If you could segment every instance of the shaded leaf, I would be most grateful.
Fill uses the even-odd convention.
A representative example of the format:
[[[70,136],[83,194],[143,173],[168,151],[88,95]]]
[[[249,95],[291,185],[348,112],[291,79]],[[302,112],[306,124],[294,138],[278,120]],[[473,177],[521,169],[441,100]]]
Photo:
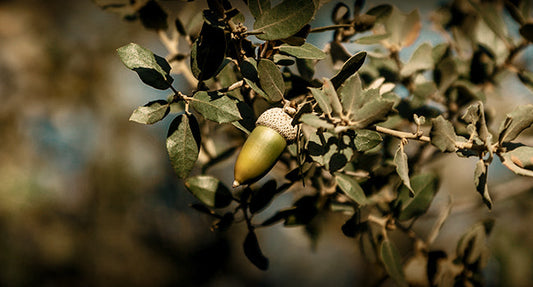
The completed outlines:
[[[274,40],[287,38],[295,34],[307,24],[311,21],[317,8],[315,1],[301,0],[286,0],[281,3],[269,9],[263,10],[263,13],[256,17],[256,20],[253,26],[255,32],[262,32],[262,34],[257,35],[257,38],[264,40]],[[265,6],[261,6],[262,8],[266,8]]]
[[[524,146],[519,144],[503,144],[507,151],[505,153],[501,154],[502,164],[509,169],[518,175],[527,176],[533,177],[533,147]]]
[[[398,250],[392,241],[387,238],[381,243],[380,250],[380,258],[384,265],[387,272],[391,278],[395,281],[398,286],[404,287],[408,287],[403,270],[401,259]]]
[[[146,84],[158,89],[164,90],[169,88],[171,83],[173,82],[173,78],[169,74],[171,67],[165,59],[154,54],[149,50],[134,43],[130,43],[117,49],[118,54],[125,66],[130,69],[136,72],[142,81]]]
[[[185,185],[190,192],[203,203],[209,207],[220,208],[228,206],[232,202],[232,197],[230,192],[228,188],[224,185],[216,178],[211,176],[205,175],[200,175],[198,176],[190,177],[185,180]]]
[[[243,76],[245,81],[252,89],[252,90],[265,99],[269,101],[269,96],[260,88],[259,84],[259,80],[257,66],[257,62],[252,58],[248,58],[241,62],[240,66],[241,72]]]
[[[394,157],[394,162],[396,166],[396,170],[402,181],[405,187],[407,187],[410,193],[410,195],[412,198],[415,194],[410,182],[409,175],[408,159],[406,154],[403,149],[402,145],[400,145],[400,146],[397,150]]]
[[[273,58],[274,63],[277,65],[286,66],[290,66],[294,64],[295,63],[295,59],[292,57],[287,55],[281,54],[275,54]]]
[[[255,115],[252,109],[245,102],[241,101],[237,101],[236,105],[242,118],[243,119],[235,122],[232,122],[232,126],[233,125],[242,131],[247,134],[250,134],[251,132],[255,127]]]
[[[166,30],[168,27],[167,19],[168,15],[159,4],[155,1],[151,0],[146,3],[139,11],[139,17],[141,22],[145,28],[155,30]]]
[[[410,76],[412,74],[418,71],[425,70],[433,68],[432,47],[429,43],[423,43],[414,51],[409,60],[401,69],[400,74],[404,77]]]
[[[267,257],[264,256],[260,248],[257,237],[254,231],[250,230],[247,235],[244,241],[243,246],[244,252],[247,258],[258,268],[262,270],[267,270],[269,265],[269,261]]]
[[[176,18],[175,21],[175,27],[177,32],[182,36],[186,36],[187,34],[187,33],[183,24],[179,18]]]
[[[314,97],[323,113],[328,114],[326,115],[331,115],[332,111],[332,109],[330,101],[323,89],[319,88],[309,88],[313,96]]]
[[[275,180],[270,180],[264,184],[261,188],[253,192],[250,200],[249,207],[251,213],[255,213],[265,208],[271,202],[274,197],[278,192],[276,182]]]
[[[473,226],[462,236],[458,242],[456,249],[456,256],[460,261],[470,265],[476,263],[481,258],[483,253],[487,250],[486,241],[487,236],[489,235],[492,229],[494,222],[491,218],[483,222],[477,223]],[[484,266],[479,266],[482,268]]]
[[[155,100],[157,101],[152,101],[141,107],[138,107],[132,114],[128,120],[136,122],[143,124],[152,124],[161,120],[168,114],[170,110],[170,106],[168,102],[164,100]]]
[[[223,29],[210,25],[204,22],[199,38],[194,42],[191,48],[191,70],[194,76],[200,81],[201,81],[214,77],[219,68],[224,61],[226,50],[226,38]]]
[[[199,126],[194,115],[180,114],[171,122],[167,136],[166,145],[171,164],[176,174],[181,178],[186,178],[192,169],[198,157],[200,146],[200,140],[201,142]]]
[[[339,187],[344,193],[346,195],[355,202],[360,205],[365,205],[367,201],[365,194],[363,190],[359,184],[353,177],[340,173],[335,173],[336,180]]]
[[[305,59],[320,60],[325,58],[327,54],[315,46],[309,43],[305,43],[300,46],[293,46],[284,44],[279,47],[279,52],[290,55],[300,59]]]
[[[275,102],[280,101],[283,97],[285,90],[285,86],[282,74],[278,67],[271,61],[267,59],[261,59],[257,65],[258,76],[261,88],[266,94],[268,96],[267,100],[271,102]]]
[[[529,104],[527,105],[523,105],[518,107],[506,116],[506,118],[500,126],[499,133],[499,143],[501,144],[504,142],[509,142],[515,139],[519,136],[522,131],[530,127],[533,123],[533,104]]]
[[[360,129],[356,131],[356,136],[354,140],[354,143],[357,150],[362,152],[367,151],[372,149],[381,143],[383,140],[380,134],[374,131],[364,129]]]
[[[237,121],[242,119],[242,118],[235,102],[227,96],[220,93],[203,91],[199,91],[193,95],[193,97],[190,102],[193,108],[201,114],[207,119],[219,123],[223,123]]]
[[[340,71],[331,79],[331,82],[336,90],[345,82],[346,78],[347,79],[351,76],[356,73],[363,64],[365,60],[367,53],[363,51],[361,51],[348,59],[343,65]]]
[[[500,15],[497,7],[491,3],[486,3],[483,5],[481,5],[476,2],[469,0],[468,2],[476,9],[483,19],[487,25],[499,38],[505,42],[507,42],[506,33],[506,26],[504,21]]]
[[[443,152],[452,152],[456,151],[456,145],[455,145],[457,138],[454,128],[451,122],[447,120],[441,115],[436,118],[432,120],[432,127],[430,133],[431,143],[436,147]]]
[[[404,185],[399,191],[398,202],[401,208],[398,218],[400,220],[407,220],[425,214],[438,190],[438,177],[434,174],[429,173],[425,174],[420,174],[413,176],[410,180],[410,182],[414,191],[414,197],[409,198],[409,191]]]
[[[481,158],[476,164],[474,174],[474,183],[478,192],[482,197],[484,203],[490,210],[492,207],[492,201],[489,194],[488,189],[487,179],[488,175],[488,163],[485,163]]]
[[[521,36],[528,40],[528,41],[533,42],[533,23],[527,23],[523,25],[522,25],[519,30]]]
[[[330,103],[333,111],[337,115],[342,115],[343,113],[343,108],[338,95],[335,89],[329,79],[325,78],[323,80],[323,84],[322,88]]]
[[[312,81],[315,72],[314,65],[315,65],[313,60],[305,59],[296,59],[296,63],[297,67],[299,73],[302,78],[308,81]]]
[[[389,16],[393,9],[393,6],[389,4],[379,4],[381,5],[377,5],[369,9],[366,13],[367,15],[371,15],[376,17],[377,20],[380,20],[388,16]]]
[[[363,128],[375,123],[383,121],[387,119],[387,115],[391,112],[395,103],[391,100],[381,98],[377,98],[365,104],[351,116],[352,122],[353,120],[355,128]]]

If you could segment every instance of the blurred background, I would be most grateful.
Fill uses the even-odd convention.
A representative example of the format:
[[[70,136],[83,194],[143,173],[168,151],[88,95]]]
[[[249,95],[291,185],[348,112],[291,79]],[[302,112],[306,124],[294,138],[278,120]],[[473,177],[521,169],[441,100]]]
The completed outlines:
[[[182,181],[173,174],[165,149],[165,141],[168,119],[149,127],[127,121],[133,110],[149,101],[167,97],[166,93],[145,86],[134,73],[125,68],[116,54],[115,49],[130,42],[135,42],[162,56],[167,54],[156,33],[145,30],[139,22],[126,22],[116,15],[102,10],[89,0],[75,1],[2,0],[0,7],[0,286],[294,286],[337,286],[370,285],[376,282],[372,276],[379,268],[363,259],[355,240],[343,236],[340,228],[347,217],[340,214],[327,215],[319,220],[320,236],[314,244],[302,228],[283,228],[280,224],[257,232],[264,253],[270,260],[270,270],[260,271],[247,261],[241,248],[247,230],[243,224],[234,226],[225,232],[210,232],[211,219],[188,206],[197,201],[184,189]],[[516,176],[502,168],[491,169],[489,184],[496,206],[491,212],[482,205],[472,181],[474,161],[451,156],[446,160],[432,163],[431,168],[442,170],[442,187],[425,220],[418,221],[415,231],[426,234],[437,216],[452,197],[453,209],[433,247],[453,253],[457,240],[473,223],[486,218],[496,218],[496,225],[489,242],[492,254],[486,273],[488,286],[531,286],[533,282],[533,233],[530,227],[533,220],[533,180]],[[532,93],[511,80],[496,88],[494,94],[513,92],[513,98],[489,97],[488,108],[500,119],[517,105],[533,102]],[[405,12],[419,7],[424,23],[420,41],[438,42],[443,40],[430,28],[428,11],[436,7],[438,1],[391,1]],[[189,17],[206,5],[202,2],[163,1],[172,16]],[[290,192],[280,195],[266,213],[291,204],[297,198]],[[336,1],[325,4],[313,25],[330,25],[329,15]],[[224,170],[232,169],[234,157],[213,169],[213,174],[220,176]],[[322,49],[332,35],[326,33],[322,38],[313,35],[312,42]],[[175,75],[176,87],[183,92],[190,90],[181,75]],[[527,63],[532,55],[529,48],[522,57]],[[366,9],[383,1],[367,1]],[[532,144],[531,132],[522,142]],[[347,46],[352,53],[359,48]],[[401,57],[407,59],[411,50]]]

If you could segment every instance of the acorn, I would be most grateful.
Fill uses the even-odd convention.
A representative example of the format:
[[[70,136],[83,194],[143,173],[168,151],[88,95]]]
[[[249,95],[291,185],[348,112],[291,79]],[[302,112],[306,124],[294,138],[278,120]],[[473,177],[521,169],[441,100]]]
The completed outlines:
[[[297,135],[297,126],[292,125],[292,117],[285,112],[283,108],[270,108],[260,115],[256,122],[256,126],[245,142],[237,158],[234,169],[234,177],[233,188],[240,185],[253,183],[268,173],[275,164],[286,147],[288,142],[293,141]]]

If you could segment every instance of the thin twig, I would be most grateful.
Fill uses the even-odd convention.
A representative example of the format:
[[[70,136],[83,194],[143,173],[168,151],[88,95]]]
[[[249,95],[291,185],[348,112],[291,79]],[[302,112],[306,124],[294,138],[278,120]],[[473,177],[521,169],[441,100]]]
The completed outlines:
[[[351,28],[355,25],[351,24],[335,24],[337,25],[333,25],[327,26],[314,28],[310,29],[309,33],[314,33],[327,31],[332,30],[336,30],[342,28]]]

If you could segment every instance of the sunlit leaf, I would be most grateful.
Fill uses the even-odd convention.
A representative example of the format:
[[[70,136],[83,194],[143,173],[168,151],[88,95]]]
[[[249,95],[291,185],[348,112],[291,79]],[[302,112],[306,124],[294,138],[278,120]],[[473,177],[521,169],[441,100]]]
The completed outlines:
[[[364,129],[360,129],[356,131],[356,137],[354,141],[355,146],[357,150],[362,152],[367,151],[372,149],[381,143],[383,140],[380,134],[374,131]]]
[[[301,0],[286,0],[281,3],[269,9],[263,11],[263,13],[257,16],[253,27],[255,32],[261,32],[257,37],[263,40],[274,40],[287,38],[295,34],[313,18],[317,7],[315,1]],[[259,4],[263,8],[267,8],[260,4]]]
[[[409,199],[409,190],[404,187],[401,188],[399,198],[401,201],[401,210],[398,219],[401,220],[407,220],[421,215],[425,213],[429,207],[438,189],[438,178],[435,174],[428,173],[424,174],[420,174],[413,176],[410,180],[410,182],[414,191],[414,197]]]
[[[286,54],[302,59],[307,59],[320,60],[325,58],[326,54],[321,50],[315,46],[309,43],[305,43],[300,46],[293,46],[284,44],[279,47],[280,52]]]
[[[410,193],[410,195],[412,198],[415,194],[410,182],[409,175],[408,159],[406,154],[403,149],[401,145],[397,150],[394,157],[394,162],[396,166],[396,169],[397,173],[400,177],[405,187],[407,187]]]
[[[281,72],[277,66],[271,61],[267,59],[261,59],[257,65],[258,76],[261,88],[266,94],[270,102],[275,102],[280,101],[283,97],[285,90],[285,86],[283,78]]]
[[[224,185],[216,178],[211,176],[205,175],[201,175],[197,176],[186,178],[185,185],[190,192],[203,203],[209,207],[220,208],[228,206],[232,200],[231,194],[228,188]]]
[[[255,19],[259,17],[266,11],[270,10],[271,6],[270,0],[248,0],[247,3],[251,13]]]
[[[338,88],[337,92],[341,100],[342,105],[345,112],[348,116],[352,114],[363,104],[362,102],[363,96],[362,83],[358,73],[351,76]]]
[[[401,69],[400,74],[404,77],[408,76],[418,71],[425,70],[433,68],[432,47],[429,43],[425,43],[421,45],[414,51],[409,60]]]
[[[170,110],[170,106],[168,102],[164,100],[155,100],[157,101],[152,101],[141,107],[138,107],[132,114],[128,120],[144,124],[152,124],[161,120],[168,114]]]
[[[482,197],[484,203],[490,210],[492,207],[492,201],[489,194],[488,189],[487,176],[488,178],[488,165],[481,159],[477,161],[474,173],[474,183],[478,192]]]
[[[319,117],[317,115],[308,113],[309,114],[303,114],[300,118],[300,122],[304,123],[312,127],[319,128],[331,129],[334,128],[334,125]]]
[[[158,89],[164,90],[169,88],[171,83],[173,82],[173,78],[169,74],[171,68],[167,61],[163,58],[153,54],[151,51],[134,43],[129,44],[117,49],[118,54],[126,67],[136,72],[142,81],[146,84]]]
[[[509,113],[504,121],[500,126],[499,133],[499,143],[509,142],[515,139],[526,129],[530,127],[533,123],[533,104],[529,104],[527,105],[522,105],[518,107],[510,113]]]
[[[344,194],[354,201],[360,205],[365,205],[367,201],[365,194],[363,190],[359,184],[353,177],[340,173],[335,173],[335,177],[338,185],[340,189],[344,192]]]
[[[446,120],[443,116],[440,116],[432,120],[432,126],[430,134],[431,141],[432,145],[433,145],[443,152],[456,152],[456,146],[457,136],[455,132],[454,128],[451,122]]]
[[[207,119],[219,123],[223,123],[237,121],[242,119],[238,108],[235,102],[227,96],[221,93],[202,91],[198,91],[200,92],[195,93],[193,97],[190,102],[193,108],[201,114]]]
[[[323,89],[319,88],[309,88],[309,89],[312,93],[312,94],[316,101],[317,101],[318,105],[322,111],[323,112],[328,115],[331,115],[332,111],[332,109],[330,101]]]

